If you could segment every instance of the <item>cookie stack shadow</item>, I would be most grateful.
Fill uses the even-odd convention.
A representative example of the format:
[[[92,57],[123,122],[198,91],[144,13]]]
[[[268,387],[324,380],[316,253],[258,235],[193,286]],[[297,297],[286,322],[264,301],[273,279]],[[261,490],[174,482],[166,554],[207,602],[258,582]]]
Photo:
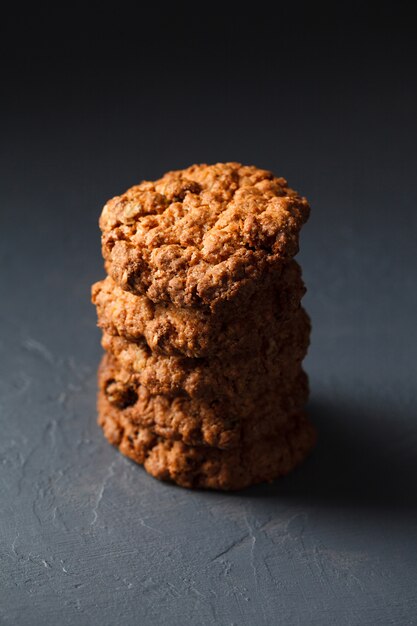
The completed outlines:
[[[158,479],[173,481],[183,487],[237,489],[285,475],[303,459],[315,442],[315,431],[303,412],[308,396],[308,379],[301,365],[309,344],[310,321],[300,302],[305,290],[300,268],[292,257],[298,247],[298,231],[308,215],[308,203],[286,187],[286,182],[261,169],[231,164],[196,166],[180,172],[170,173],[155,183],[143,183],[106,204],[100,222],[104,255],[109,275],[91,288],[105,353],[99,368],[98,418],[107,439]],[[249,249],[239,233],[231,239],[235,246],[227,258],[229,265],[213,278],[215,263],[204,250],[204,235],[214,233],[225,211],[232,212],[227,224],[241,224],[242,215],[264,214],[277,198],[287,210],[291,219],[276,221],[277,234],[285,243],[274,256],[259,236],[264,226],[260,220]],[[244,248],[245,271],[230,264]],[[188,243],[194,255],[190,254],[182,235],[191,229],[194,239]],[[168,257],[155,259],[162,249]],[[222,241],[222,249],[230,246],[230,242]],[[257,254],[257,242],[262,254]]]

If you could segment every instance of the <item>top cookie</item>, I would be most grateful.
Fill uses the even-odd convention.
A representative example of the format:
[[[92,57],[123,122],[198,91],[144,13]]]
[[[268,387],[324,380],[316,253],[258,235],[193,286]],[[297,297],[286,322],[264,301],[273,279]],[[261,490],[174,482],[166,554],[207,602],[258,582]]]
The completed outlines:
[[[102,248],[108,273],[125,290],[145,295],[155,302],[170,301],[180,306],[211,305],[222,299],[228,299],[243,288],[271,271],[279,271],[282,264],[297,253],[299,232],[310,212],[307,200],[288,187],[285,179],[275,177],[271,172],[237,163],[220,163],[215,165],[194,165],[184,170],[171,172],[154,182],[143,182],[111,200],[104,206],[100,219],[102,234]]]

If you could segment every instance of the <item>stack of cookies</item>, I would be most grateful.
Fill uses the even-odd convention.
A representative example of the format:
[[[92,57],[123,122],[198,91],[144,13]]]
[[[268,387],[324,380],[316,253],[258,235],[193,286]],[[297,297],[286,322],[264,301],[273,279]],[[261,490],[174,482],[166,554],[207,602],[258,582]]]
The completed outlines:
[[[102,344],[106,352],[99,369],[98,418],[107,439],[154,476],[187,487],[237,489],[286,474],[304,458],[314,444],[315,432],[303,411],[308,395],[308,381],[301,365],[309,344],[310,322],[300,303],[305,290],[298,264],[292,259],[298,250],[299,232],[309,213],[308,202],[288,187],[286,181],[256,167],[227,163],[210,166],[200,165],[169,173],[155,182],[143,182],[105,204],[100,220],[103,254],[108,277],[93,286],[92,295],[103,334]]]

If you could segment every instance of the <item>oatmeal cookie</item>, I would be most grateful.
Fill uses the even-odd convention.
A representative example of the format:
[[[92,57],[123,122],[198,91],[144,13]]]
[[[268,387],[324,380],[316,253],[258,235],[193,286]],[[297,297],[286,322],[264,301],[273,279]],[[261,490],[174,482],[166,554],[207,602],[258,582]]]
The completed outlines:
[[[310,214],[307,200],[288,187],[285,179],[275,177],[271,172],[237,163],[219,163],[215,165],[194,165],[185,170],[170,172],[155,182],[143,182],[111,200],[104,206],[100,219],[102,234],[102,250],[107,271],[121,288],[147,297],[154,302],[171,302],[178,306],[212,304],[219,300],[229,300],[242,290],[250,292],[263,277],[271,272],[280,273],[283,265],[297,253],[300,229]]]
[[[119,368],[130,375],[132,381],[144,385],[151,394],[175,395],[186,392],[189,396],[203,398],[228,397],[236,400],[245,395],[252,395],[256,389],[266,392],[271,384],[275,386],[280,379],[298,370],[308,348],[310,331],[310,320],[304,309],[299,308],[294,316],[280,325],[279,332],[273,334],[267,329],[262,338],[262,342],[256,345],[250,355],[238,358],[233,354],[221,354],[199,359],[192,358],[154,355],[145,342],[130,342],[121,337],[103,334],[102,347],[114,357]]]
[[[147,472],[157,479],[174,482],[183,487],[228,490],[241,489],[260,482],[271,481],[288,473],[305,458],[315,444],[316,437],[315,430],[303,413],[294,414],[288,422],[277,435],[256,439],[246,445],[231,449],[225,450],[204,446],[189,446],[180,441],[157,436],[151,429],[132,423],[121,411],[110,404],[104,395],[100,394],[98,400],[99,423],[102,427],[106,438],[124,454],[143,466]]]
[[[189,445],[206,445],[225,449],[238,446],[259,437],[273,434],[285,424],[293,413],[303,409],[308,397],[308,379],[301,367],[295,377],[283,381],[277,389],[268,394],[256,394],[252,397],[247,395],[232,402],[226,402],[216,398],[208,402],[182,395],[172,398],[161,395],[152,395],[143,385],[126,383],[123,376],[118,370],[111,356],[104,355],[99,370],[99,390],[103,397],[133,424],[148,428],[158,435],[168,439],[178,439]]]
[[[296,312],[305,290],[299,265],[293,259],[284,268],[279,281],[260,285],[250,298],[242,301],[238,298],[219,306],[213,311],[207,306],[189,308],[176,306],[170,303],[154,303],[145,296],[137,296],[123,290],[109,277],[92,286],[92,300],[97,309],[99,327],[108,334],[122,337],[131,341],[144,341],[155,354],[173,356],[204,357],[217,353],[232,353],[236,355],[252,352],[255,345],[261,343],[266,331],[274,334],[276,326]]]

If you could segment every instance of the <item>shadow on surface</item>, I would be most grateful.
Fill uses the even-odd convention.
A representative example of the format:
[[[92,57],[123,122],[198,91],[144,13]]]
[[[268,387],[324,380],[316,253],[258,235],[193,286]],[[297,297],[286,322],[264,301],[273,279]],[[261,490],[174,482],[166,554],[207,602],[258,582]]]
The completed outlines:
[[[335,506],[379,507],[392,510],[403,508],[410,512],[417,512],[417,421],[410,408],[403,412],[389,412],[389,407],[350,408],[345,404],[327,406],[321,402],[313,402],[308,408],[308,412],[318,431],[318,443],[310,458],[297,470],[286,478],[269,485],[261,485],[240,493],[248,497],[280,497],[301,499],[312,504]]]

